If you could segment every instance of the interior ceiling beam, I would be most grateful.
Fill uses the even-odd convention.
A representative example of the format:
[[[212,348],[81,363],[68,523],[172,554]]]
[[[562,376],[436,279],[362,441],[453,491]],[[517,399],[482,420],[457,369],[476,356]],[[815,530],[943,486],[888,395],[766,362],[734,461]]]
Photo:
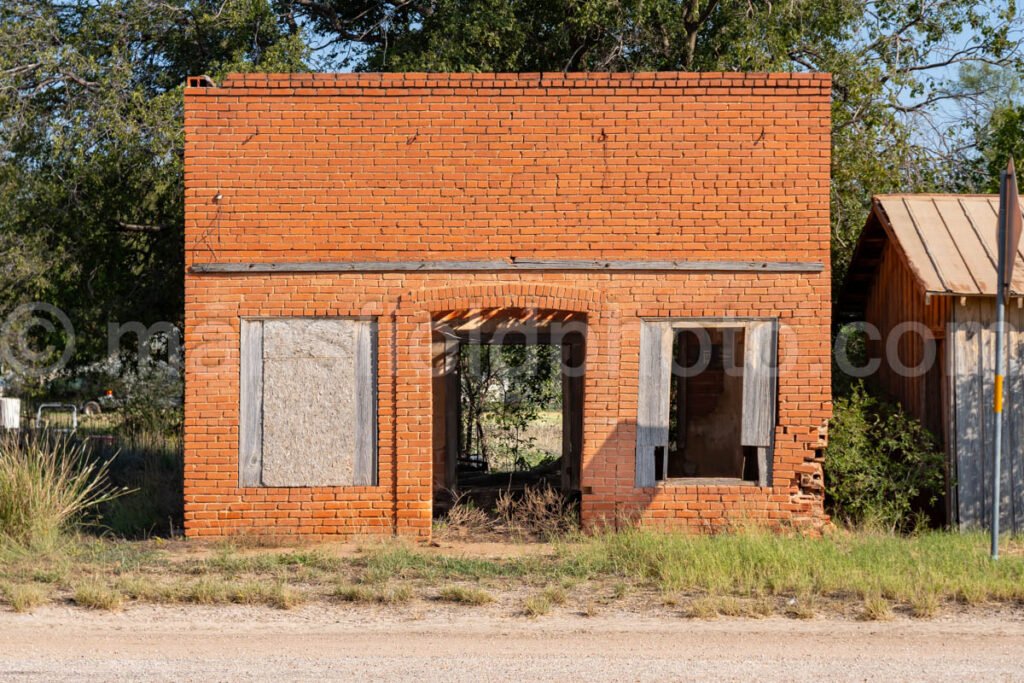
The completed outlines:
[[[375,262],[218,262],[193,264],[190,269],[192,273],[229,273],[368,272],[476,272],[499,271],[651,271],[674,272],[822,272],[825,266],[820,262],[750,261],[704,261],[566,260],[514,259],[491,261],[397,261]]]

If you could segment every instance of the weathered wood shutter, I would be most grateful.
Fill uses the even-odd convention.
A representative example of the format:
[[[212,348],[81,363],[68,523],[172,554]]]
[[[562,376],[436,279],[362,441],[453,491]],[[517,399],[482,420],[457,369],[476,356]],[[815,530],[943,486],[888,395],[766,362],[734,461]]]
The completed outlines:
[[[769,473],[776,419],[777,353],[777,329],[775,321],[761,321],[751,323],[746,327],[743,387],[741,445],[758,448],[759,485],[766,486],[770,480]]]
[[[262,408],[263,384],[263,320],[242,320],[240,332],[240,403],[239,426],[239,485],[243,487],[259,487],[262,482]]]
[[[356,322],[355,339],[355,364],[356,394],[355,415],[356,445],[353,467],[353,486],[375,486],[377,482],[377,322],[372,320],[360,320]]]
[[[636,469],[635,482],[637,487],[653,487],[655,483],[655,454],[658,447],[667,450],[669,441],[670,389],[673,333],[670,323],[642,321],[640,332],[639,387],[636,438]]]

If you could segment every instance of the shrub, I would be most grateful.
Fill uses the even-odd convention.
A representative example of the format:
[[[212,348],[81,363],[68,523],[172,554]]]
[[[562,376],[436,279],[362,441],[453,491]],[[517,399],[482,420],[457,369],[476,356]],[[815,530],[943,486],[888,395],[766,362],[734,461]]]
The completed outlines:
[[[903,531],[913,528],[942,497],[944,484],[944,458],[933,436],[917,421],[908,415],[898,406],[873,396],[860,382],[852,386],[848,396],[837,399],[830,427],[830,438],[825,460],[826,500],[830,513],[837,519],[853,524],[877,524]]]
[[[0,537],[31,548],[52,546],[61,533],[80,520],[85,512],[126,492],[111,485],[107,478],[109,464],[88,459],[85,446],[66,438],[33,434],[25,436],[11,434],[0,437]]]
[[[467,498],[465,493],[452,490],[449,493],[453,501],[442,519],[436,523],[434,531],[439,538],[464,538],[484,535],[490,531],[493,526],[493,520],[487,512],[476,506],[472,500]]]

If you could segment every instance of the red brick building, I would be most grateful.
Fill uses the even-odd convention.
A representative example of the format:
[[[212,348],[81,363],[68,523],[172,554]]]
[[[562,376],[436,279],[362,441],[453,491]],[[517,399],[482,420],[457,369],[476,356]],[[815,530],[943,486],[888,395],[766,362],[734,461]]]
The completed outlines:
[[[824,521],[820,462],[830,404],[829,313],[829,77],[821,74],[452,74],[234,75],[218,86],[198,77],[186,87],[186,530],[190,537],[250,533],[430,535],[433,502],[457,477],[451,354],[463,343],[558,343],[569,368],[563,381],[562,488],[579,497],[584,525],[629,519],[702,531],[742,520],[813,525]]]

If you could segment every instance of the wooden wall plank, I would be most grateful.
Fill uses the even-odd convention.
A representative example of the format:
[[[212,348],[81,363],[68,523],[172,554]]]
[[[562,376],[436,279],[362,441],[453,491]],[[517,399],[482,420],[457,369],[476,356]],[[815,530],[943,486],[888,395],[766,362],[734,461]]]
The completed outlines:
[[[977,318],[981,324],[980,366],[980,377],[981,395],[978,408],[981,415],[981,450],[977,455],[977,459],[982,465],[981,483],[982,499],[981,517],[983,526],[988,526],[991,520],[992,496],[991,482],[993,457],[995,420],[993,411],[995,359],[995,337],[993,327],[995,315],[994,306],[989,306],[983,299],[973,302],[977,312]]]
[[[378,344],[377,322],[373,320],[360,320],[355,322],[355,350],[354,354],[356,387],[355,418],[354,428],[356,433],[353,469],[353,486],[376,486],[378,481],[377,452],[377,351]]]
[[[242,320],[240,324],[240,395],[239,418],[239,487],[256,487],[262,484],[262,431],[263,377],[263,320]]]
[[[1008,437],[1004,444],[1005,453],[1004,464],[1009,471],[1005,474],[1008,488],[1009,524],[1003,528],[1014,533],[1024,532],[1024,455],[1020,452],[1024,444],[1024,417],[1021,413],[1024,409],[1024,311],[1014,304],[1009,307],[1007,318],[1007,388],[1006,423],[1004,427]]]
[[[191,265],[190,272],[198,274],[207,273],[325,272],[470,272],[539,270],[562,271],[639,271],[730,272],[822,272],[825,266],[820,262],[728,261],[614,261],[527,259],[517,259],[513,261],[402,261],[367,262],[284,262],[198,263]]]
[[[636,431],[636,469],[635,478],[637,487],[651,487],[655,485],[655,454],[657,447],[668,449],[669,436],[671,359],[673,333],[670,322],[662,321],[642,321],[640,329],[640,349],[637,426]]]
[[[981,508],[982,503],[981,478],[984,472],[979,452],[983,445],[980,409],[981,399],[980,363],[981,357],[981,332],[977,318],[977,305],[956,306],[954,313],[954,376],[956,412],[956,468],[958,475],[958,519],[961,528],[973,528],[982,525]]]
[[[957,401],[957,336],[951,308],[949,312],[950,317],[946,336],[943,345],[944,353],[941,359],[944,371],[943,380],[943,402],[942,411],[944,430],[944,440],[946,460],[946,519],[951,525],[959,522],[959,500],[957,484],[958,474],[958,459],[959,445],[957,441],[958,428]]]
[[[954,371],[952,386],[955,408],[951,429],[955,435],[953,442],[957,480],[956,501],[961,528],[989,527],[991,519],[995,418],[993,410],[995,354],[995,306],[993,300],[974,299],[953,308],[956,321],[953,339]],[[1007,370],[1004,401],[1000,494],[1000,525],[1007,531],[1019,533],[1024,530],[1024,390],[1024,313],[1013,305],[1007,311]]]
[[[776,326],[774,321],[750,322],[746,327],[745,353],[743,373],[743,397],[741,437],[741,444],[745,446],[770,447],[774,434],[776,406],[776,393],[775,388]]]

